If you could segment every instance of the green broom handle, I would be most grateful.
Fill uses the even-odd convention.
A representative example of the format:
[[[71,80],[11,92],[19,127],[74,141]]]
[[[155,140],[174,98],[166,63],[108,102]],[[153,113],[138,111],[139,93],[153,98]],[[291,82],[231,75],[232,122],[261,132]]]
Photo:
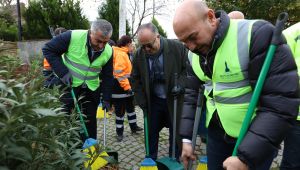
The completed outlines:
[[[147,114],[148,114],[145,110],[144,115],[144,122],[145,136],[145,141],[146,153],[146,157],[150,156],[149,155],[149,145],[148,132],[149,134],[148,129],[148,118]]]
[[[71,88],[71,90],[72,98],[73,98],[76,109],[79,114],[81,125],[82,123],[82,127],[84,131],[84,135],[88,138],[89,136],[86,126],[84,122],[84,121],[81,110],[80,110],[77,99],[76,98],[75,94],[73,90],[73,88]]]
[[[232,155],[235,156],[237,155],[237,151],[238,147],[244,138],[247,132],[249,125],[250,125],[254,110],[255,110],[263,85],[270,66],[275,52],[278,45],[280,41],[281,34],[284,27],[285,22],[287,21],[288,15],[288,14],[284,12],[279,15],[277,19],[275,29],[274,28],[271,44],[268,50],[267,55],[265,60],[256,85],[252,96],[250,102],[247,112],[242,125],[234,150]]]

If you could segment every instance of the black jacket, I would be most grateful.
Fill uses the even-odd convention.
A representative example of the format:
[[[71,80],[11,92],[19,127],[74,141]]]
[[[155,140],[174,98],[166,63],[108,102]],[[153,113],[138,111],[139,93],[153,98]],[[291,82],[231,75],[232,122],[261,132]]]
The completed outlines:
[[[66,74],[68,73],[68,69],[63,63],[61,55],[68,51],[68,48],[70,43],[71,35],[71,31],[67,31],[67,32],[61,34],[55,37],[47,43],[45,45],[42,50],[43,54],[51,66],[57,76],[61,78]],[[103,94],[103,100],[109,101],[111,97],[112,86],[113,76],[112,71],[113,73],[113,64],[112,60],[113,58],[112,55],[110,59],[102,68],[102,70],[99,76],[102,81],[101,82],[101,90]],[[88,55],[91,63],[93,61],[97,58],[92,58],[91,46],[89,45],[89,41],[90,37],[88,35],[87,40]],[[101,54],[100,52],[99,57]],[[94,55],[97,56],[98,54]]]
[[[271,154],[272,148],[278,148],[287,133],[293,125],[298,113],[299,101],[298,82],[297,68],[293,57],[284,39],[282,39],[276,51],[262,90],[258,105],[257,114],[252,122],[248,131],[244,139],[238,149],[238,157],[252,167],[259,165],[264,158]],[[250,60],[248,70],[250,83],[253,89],[254,89],[259,74],[265,59],[266,53],[271,42],[272,32],[274,28],[269,22],[263,21],[258,21],[253,24],[251,35],[250,54]],[[191,139],[195,112],[196,108],[197,92],[202,82],[197,78],[190,65],[187,65],[187,76],[185,92],[182,116],[181,122],[180,133],[183,137]],[[202,69],[208,77],[212,76],[213,65],[216,52],[226,35],[229,25],[229,18],[224,11],[216,13],[216,17],[220,19],[220,23],[215,34],[213,46],[207,56],[204,57],[200,57],[200,65]],[[207,57],[207,64],[203,60]]]
[[[163,50],[164,72],[166,81],[165,82],[165,86],[167,98],[167,105],[170,115],[172,122],[174,107],[173,109],[174,102],[174,98],[171,92],[174,86],[174,73],[177,73],[179,75],[178,82],[182,87],[185,79],[186,72],[187,50],[182,43],[176,40],[165,39],[161,37],[163,45]],[[135,93],[135,100],[138,105],[145,111],[150,110],[151,96],[152,92],[151,91],[150,84],[149,69],[147,60],[146,55],[143,50],[139,48],[136,53],[133,62],[132,78],[133,80],[132,87]],[[176,121],[178,126],[176,127],[177,131],[176,136],[180,137],[178,134],[179,125],[178,125],[181,115],[183,96],[183,94],[180,94],[177,99],[178,100],[177,113]],[[177,137],[177,141],[181,144],[181,140]],[[152,114],[148,112],[149,118]]]

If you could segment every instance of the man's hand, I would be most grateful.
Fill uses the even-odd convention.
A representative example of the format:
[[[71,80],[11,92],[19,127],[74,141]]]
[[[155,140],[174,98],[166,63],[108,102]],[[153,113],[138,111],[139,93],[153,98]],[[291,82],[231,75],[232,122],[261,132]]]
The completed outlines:
[[[62,82],[69,87],[71,86],[72,82],[72,76],[70,72],[68,72],[68,73],[64,75],[61,79]]]
[[[172,95],[176,96],[182,94],[184,94],[184,90],[185,92],[184,88],[183,88],[179,85],[175,86],[174,86],[171,91]]]
[[[110,106],[110,102],[108,101],[103,101],[103,109],[105,109],[108,113],[110,111],[111,107]]]
[[[228,157],[223,163],[223,168],[227,170],[248,170],[248,166],[241,161],[238,157],[232,156],[230,157]]]
[[[127,95],[133,95],[135,93],[131,90],[133,89],[128,89],[126,92]]]
[[[185,167],[185,169],[186,169],[188,165],[188,161],[191,160],[196,160],[196,156],[195,156],[192,148],[192,144],[191,143],[187,143],[183,142],[182,147],[182,155],[181,155],[183,163]]]

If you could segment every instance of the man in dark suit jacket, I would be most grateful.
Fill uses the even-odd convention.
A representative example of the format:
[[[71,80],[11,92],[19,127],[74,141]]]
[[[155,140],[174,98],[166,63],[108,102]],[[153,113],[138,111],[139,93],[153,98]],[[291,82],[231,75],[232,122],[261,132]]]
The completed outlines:
[[[133,79],[133,87],[137,104],[141,107],[145,114],[148,114],[149,120],[149,133],[150,155],[152,159],[157,160],[157,154],[159,138],[159,133],[163,127],[169,128],[169,140],[170,144],[169,151],[169,156],[171,154],[173,114],[174,95],[177,95],[178,100],[177,115],[176,117],[179,118],[181,113],[181,105],[183,97],[182,90],[186,69],[187,51],[183,44],[176,40],[167,39],[160,36],[156,27],[151,22],[140,26],[137,34],[139,43],[141,46],[137,51],[134,58],[132,75]],[[178,88],[174,88],[174,74],[178,73]],[[176,158],[179,158],[178,145],[177,144],[176,149]],[[182,144],[178,137],[176,142]]]

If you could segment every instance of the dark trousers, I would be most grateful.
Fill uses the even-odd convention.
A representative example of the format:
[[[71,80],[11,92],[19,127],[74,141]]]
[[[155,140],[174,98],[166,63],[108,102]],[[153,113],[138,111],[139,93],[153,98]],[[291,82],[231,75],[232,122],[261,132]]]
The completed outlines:
[[[82,113],[83,114],[87,117],[84,118],[88,133],[90,138],[98,139],[97,138],[97,128],[96,113],[98,105],[100,101],[100,88],[94,91],[92,91],[88,88],[76,87],[77,88],[73,88],[77,100],[79,99],[78,103]],[[72,89],[68,88],[67,87],[64,91],[64,93],[60,99],[63,103],[63,107],[67,113],[71,113],[74,108],[74,102],[70,93]],[[86,137],[86,136],[82,135],[82,140],[85,141]],[[78,114],[76,109],[75,111],[78,115],[79,113]]]
[[[207,151],[208,165],[208,169],[211,170],[224,170],[223,165],[223,163],[226,159],[227,158],[231,156],[236,142],[236,138],[233,138],[225,134],[224,130],[219,125],[220,122],[211,121],[208,130]],[[274,150],[274,154],[269,157],[264,158],[265,162],[254,170],[269,170],[271,166],[273,160],[277,153],[277,150]],[[214,119],[215,115],[214,115],[212,119]]]
[[[123,135],[124,127],[124,119],[125,111],[127,112],[127,116],[128,120],[131,130],[134,130],[137,126],[137,120],[135,110],[133,103],[133,96],[129,97],[123,98],[115,98],[113,99],[113,103],[115,107],[116,119],[116,129],[117,135]]]
[[[154,160],[158,159],[157,158],[158,150],[159,136],[159,132],[165,127],[169,128],[169,145],[170,143],[169,150],[169,157],[171,157],[172,149],[172,135],[173,137],[172,130],[173,128],[171,124],[171,116],[168,110],[168,107],[166,99],[164,99],[156,97],[152,97],[151,100],[151,110],[149,114],[150,125],[149,126],[149,145],[150,157]],[[175,142],[175,155],[178,161],[179,155],[178,146]]]
[[[295,126],[289,131],[284,141],[284,147],[282,161],[280,166],[280,170],[299,170],[300,168],[300,121],[297,121]]]

